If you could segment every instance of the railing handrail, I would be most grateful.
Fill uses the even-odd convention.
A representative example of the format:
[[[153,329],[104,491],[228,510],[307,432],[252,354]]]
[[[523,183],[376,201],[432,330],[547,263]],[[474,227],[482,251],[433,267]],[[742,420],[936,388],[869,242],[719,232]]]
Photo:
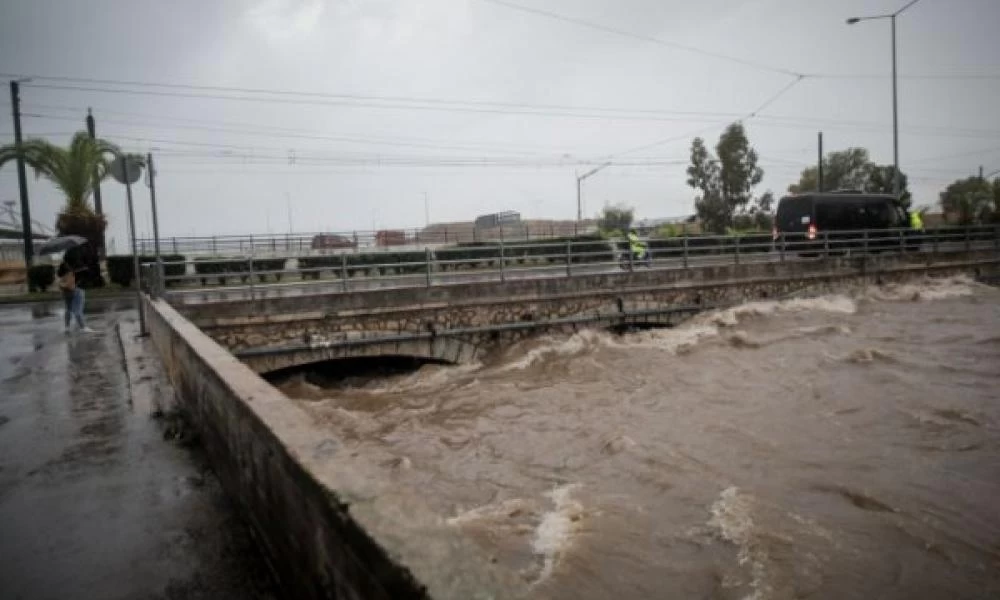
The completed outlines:
[[[453,246],[437,249],[400,249],[393,252],[366,252],[334,255],[274,257],[250,254],[238,257],[195,257],[177,261],[145,262],[143,271],[162,269],[156,279],[163,284],[193,281],[205,285],[214,278],[225,289],[249,287],[254,295],[255,280],[299,276],[300,280],[281,284],[299,286],[338,283],[345,292],[351,289],[350,281],[403,281],[423,278],[426,285],[434,285],[435,281],[460,280],[466,277],[497,277],[503,282],[508,274],[550,271],[557,277],[584,273],[605,272],[609,265],[630,270],[643,263],[637,259],[629,259],[628,240],[619,238],[571,240],[563,242],[501,242],[480,246]],[[805,232],[781,233],[776,237],[766,232],[732,235],[706,235],[643,239],[653,268],[689,268],[692,263],[718,264],[796,259],[873,252],[907,252],[929,247],[936,253],[989,248],[1000,254],[1000,225],[976,225],[972,226],[928,228],[920,231],[904,228],[820,232],[812,238]],[[184,289],[172,288],[171,294],[205,290],[204,286]],[[395,255],[393,261],[378,259],[383,255]],[[322,279],[327,272],[332,279]]]

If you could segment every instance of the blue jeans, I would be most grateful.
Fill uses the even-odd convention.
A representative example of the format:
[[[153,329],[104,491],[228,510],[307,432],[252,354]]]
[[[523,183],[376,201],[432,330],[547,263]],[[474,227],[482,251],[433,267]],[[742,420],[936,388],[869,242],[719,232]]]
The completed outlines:
[[[81,329],[85,327],[83,312],[85,296],[84,291],[80,288],[76,288],[71,292],[64,292],[63,296],[66,310],[64,316],[65,327],[69,328],[71,322],[71,318],[75,318],[78,325]]]

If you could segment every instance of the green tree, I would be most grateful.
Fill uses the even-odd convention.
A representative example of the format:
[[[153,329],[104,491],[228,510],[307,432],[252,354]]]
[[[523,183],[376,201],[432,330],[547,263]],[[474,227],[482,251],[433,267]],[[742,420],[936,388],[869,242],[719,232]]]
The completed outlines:
[[[696,212],[706,230],[721,233],[734,225],[737,217],[743,222],[744,218],[762,211],[758,203],[753,202],[753,189],[763,178],[763,170],[757,165],[758,155],[750,144],[742,124],[733,122],[722,134],[716,147],[717,159],[710,154],[701,138],[694,138],[691,149],[691,162],[687,170],[689,186],[701,192],[695,199]],[[767,202],[773,202],[772,196]]]
[[[44,178],[63,194],[66,203],[57,216],[56,229],[60,235],[79,235],[89,239],[89,247],[81,249],[79,257],[89,268],[88,276],[82,278],[81,284],[103,285],[97,260],[97,249],[107,224],[105,217],[95,213],[89,202],[95,180],[99,183],[109,175],[110,158],[120,151],[117,146],[101,139],[91,139],[86,132],[81,131],[74,135],[68,147],[62,147],[41,139],[29,139],[22,143],[21,152],[25,163],[33,169],[37,177]],[[18,157],[18,149],[13,144],[0,147],[0,168]]]
[[[824,191],[848,190],[857,190],[874,193],[893,194],[893,185],[894,167],[890,165],[877,165],[871,161],[867,150],[863,148],[849,148],[843,151],[830,152],[823,159],[824,180],[823,185]],[[799,182],[789,186],[788,191],[792,193],[804,193],[818,190],[818,170],[816,166],[810,166],[802,171]],[[906,174],[901,172],[901,202],[905,208],[909,206],[911,199]]]
[[[687,169],[688,178],[687,182],[689,186],[700,191],[700,195],[695,197],[695,207],[697,215],[706,230],[713,231],[724,231],[731,219],[731,214],[724,202],[721,193],[721,185],[719,164],[707,149],[702,138],[697,137],[692,141],[691,156],[691,163]]]
[[[867,179],[862,187],[863,191],[867,192],[885,194],[892,194],[894,191],[894,183],[895,167],[891,165],[871,165]],[[909,208],[912,200],[912,195],[908,189],[908,179],[905,173],[900,172],[900,202],[904,208]]]
[[[829,191],[845,189],[863,189],[864,184],[868,177],[868,170],[871,164],[868,151],[862,148],[850,148],[846,150],[828,153],[823,159],[824,179],[823,191]],[[818,170],[816,166],[810,166],[803,170],[798,183],[789,186],[788,191],[792,193],[804,193],[818,190]]]
[[[634,209],[620,204],[613,206],[605,206],[598,220],[599,229],[605,233],[619,235],[628,231],[631,226],[634,216]]]
[[[952,182],[940,195],[940,200],[946,219],[954,219],[959,225],[966,225],[990,221],[995,210],[995,194],[997,186],[996,182],[992,185],[982,178],[974,176]]]
[[[726,203],[731,209],[732,214],[745,213],[752,198],[752,189],[763,179],[763,170],[757,166],[758,156],[756,152],[750,145],[742,123],[733,123],[727,127],[726,131],[722,134],[716,147],[716,151],[720,165],[719,173],[721,193]]]

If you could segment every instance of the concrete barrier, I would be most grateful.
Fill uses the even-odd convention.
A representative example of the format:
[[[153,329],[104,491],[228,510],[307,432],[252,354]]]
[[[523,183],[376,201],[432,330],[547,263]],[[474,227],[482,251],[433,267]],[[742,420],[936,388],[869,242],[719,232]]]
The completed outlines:
[[[415,494],[389,481],[375,456],[360,456],[347,450],[328,428],[315,425],[310,416],[180,315],[165,302],[143,298],[151,338],[216,471],[225,488],[250,521],[283,588],[290,598],[402,599],[419,598],[481,600],[522,596],[526,586],[515,575],[497,569],[483,552],[424,506]]]

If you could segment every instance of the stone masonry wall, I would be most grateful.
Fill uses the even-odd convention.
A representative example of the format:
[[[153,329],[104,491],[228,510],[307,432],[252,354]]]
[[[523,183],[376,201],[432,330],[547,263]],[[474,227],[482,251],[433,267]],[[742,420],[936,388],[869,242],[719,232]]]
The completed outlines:
[[[524,587],[516,578],[495,569],[479,550],[423,507],[418,496],[393,486],[374,465],[382,456],[350,456],[328,429],[319,426],[302,410],[160,300],[143,299],[150,334],[191,422],[197,431],[223,487],[250,520],[289,598],[316,599],[322,598],[369,599],[436,598],[462,600],[518,597]]]

